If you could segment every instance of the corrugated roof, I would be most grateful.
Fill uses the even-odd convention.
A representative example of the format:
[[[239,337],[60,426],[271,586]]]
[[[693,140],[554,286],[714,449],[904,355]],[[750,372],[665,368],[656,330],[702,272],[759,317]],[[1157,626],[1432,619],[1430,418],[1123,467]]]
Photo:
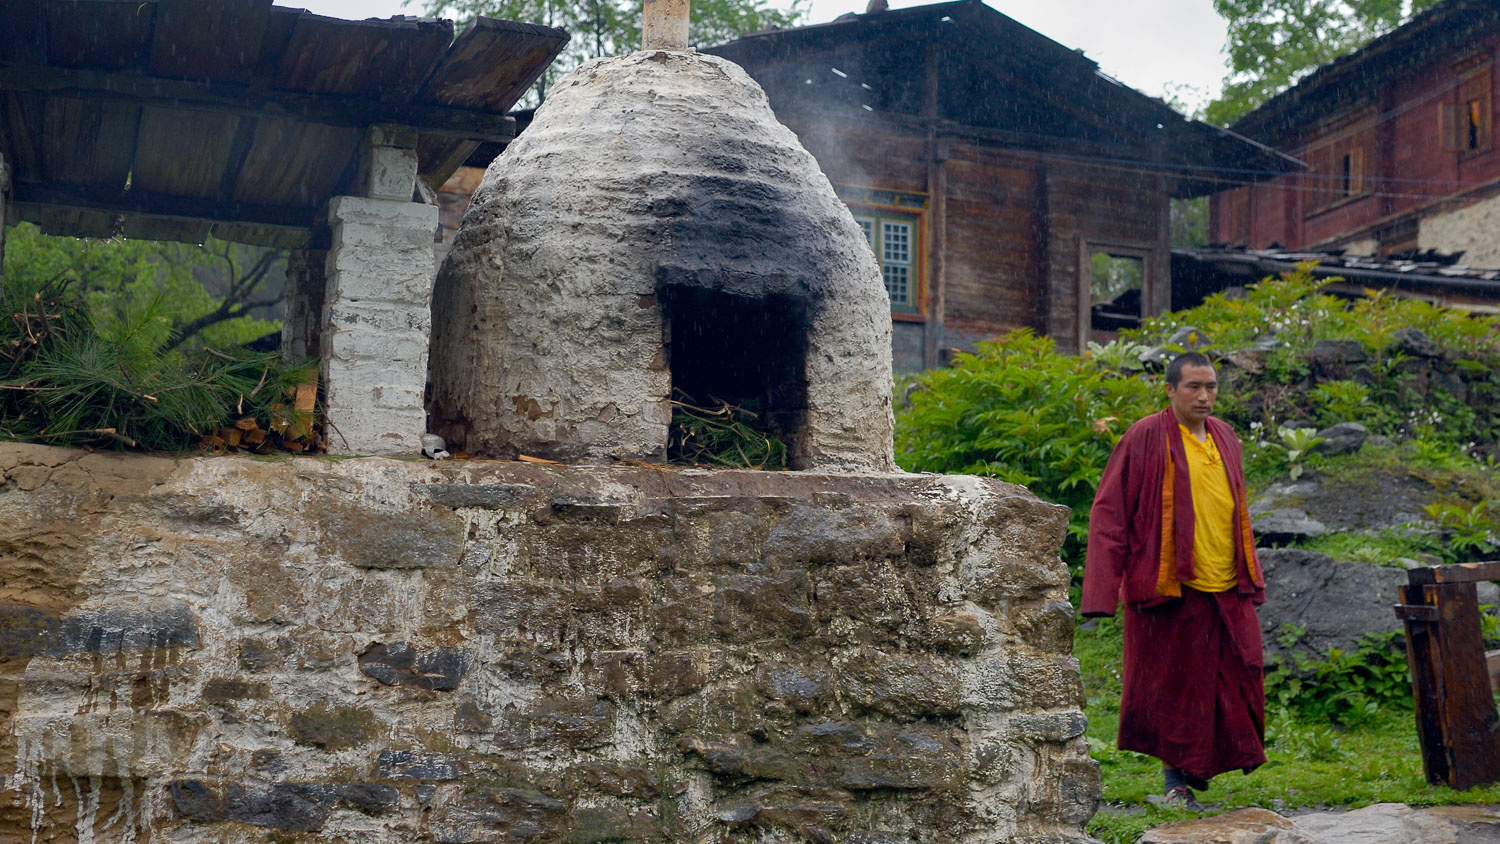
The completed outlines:
[[[1386,257],[1353,255],[1336,252],[1293,251],[1277,249],[1203,248],[1179,248],[1172,249],[1173,259],[1191,259],[1199,263],[1215,265],[1233,273],[1257,279],[1289,270],[1302,263],[1317,262],[1311,273],[1319,277],[1339,276],[1353,283],[1364,283],[1374,287],[1394,286],[1426,291],[1447,289],[1500,299],[1500,268],[1477,267],[1458,263],[1459,256],[1445,255],[1430,252]]]
[[[480,141],[509,140],[514,124],[505,114],[557,55],[569,36],[555,28],[480,18],[455,38],[453,22],[400,16],[386,20],[346,21],[273,5],[271,0],[0,0],[0,149],[11,168],[17,214],[55,233],[99,236],[119,230],[145,237],[199,240],[211,230],[220,238],[285,246],[305,246],[327,200],[353,182],[363,130],[374,124],[397,124],[417,129],[420,173],[428,185],[440,185]]]

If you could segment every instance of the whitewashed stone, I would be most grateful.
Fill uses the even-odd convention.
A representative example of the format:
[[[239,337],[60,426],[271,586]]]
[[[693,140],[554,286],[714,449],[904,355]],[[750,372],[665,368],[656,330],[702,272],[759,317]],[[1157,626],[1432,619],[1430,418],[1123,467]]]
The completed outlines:
[[[433,258],[430,241],[437,222],[437,208],[405,201],[346,196],[333,198],[328,209],[334,240],[328,254],[319,343],[326,414],[333,429],[328,439],[332,452],[350,454],[417,455],[427,428],[424,399]]]
[[[775,118],[762,91],[739,67],[721,59],[689,52],[651,51],[586,63],[554,86],[529,129],[492,164],[474,197],[435,287],[431,372],[433,429],[456,447],[474,454],[503,455],[519,452],[568,460],[659,459],[666,451],[671,376],[666,324],[673,296],[723,294],[753,310],[799,303],[777,314],[806,349],[794,370],[807,386],[799,428],[789,433],[793,467],[824,470],[892,470],[889,303],[876,263],[858,226],[812,158]],[[742,343],[750,361],[784,353],[781,342]]]

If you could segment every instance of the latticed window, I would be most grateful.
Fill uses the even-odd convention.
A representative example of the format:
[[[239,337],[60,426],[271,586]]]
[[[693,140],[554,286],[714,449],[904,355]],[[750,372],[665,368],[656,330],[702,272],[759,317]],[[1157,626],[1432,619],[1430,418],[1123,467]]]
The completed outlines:
[[[916,224],[914,220],[907,218],[855,214],[855,218],[877,258],[893,311],[900,313],[916,313],[918,303],[915,261]]]

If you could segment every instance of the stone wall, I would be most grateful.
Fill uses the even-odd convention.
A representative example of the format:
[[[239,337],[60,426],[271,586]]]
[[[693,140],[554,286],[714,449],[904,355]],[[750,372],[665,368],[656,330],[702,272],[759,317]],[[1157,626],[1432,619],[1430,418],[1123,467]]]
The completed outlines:
[[[1099,798],[1099,773],[1087,753],[1066,572],[1057,557],[1067,512],[1011,485],[967,477],[682,471],[645,467],[585,468],[474,461],[170,459],[0,445],[0,841],[388,842],[601,841],[1078,842]]]

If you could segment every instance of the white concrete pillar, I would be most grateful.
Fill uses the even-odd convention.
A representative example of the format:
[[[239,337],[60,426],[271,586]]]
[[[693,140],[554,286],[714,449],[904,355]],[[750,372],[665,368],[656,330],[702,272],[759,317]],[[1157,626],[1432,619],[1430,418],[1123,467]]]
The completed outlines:
[[[426,423],[424,403],[434,260],[433,243],[439,215],[436,206],[411,201],[416,176],[415,133],[403,127],[376,126],[366,134],[358,183],[368,196],[339,196],[329,202],[331,245],[327,258],[321,337],[319,343],[330,452],[348,454],[418,455]]]

